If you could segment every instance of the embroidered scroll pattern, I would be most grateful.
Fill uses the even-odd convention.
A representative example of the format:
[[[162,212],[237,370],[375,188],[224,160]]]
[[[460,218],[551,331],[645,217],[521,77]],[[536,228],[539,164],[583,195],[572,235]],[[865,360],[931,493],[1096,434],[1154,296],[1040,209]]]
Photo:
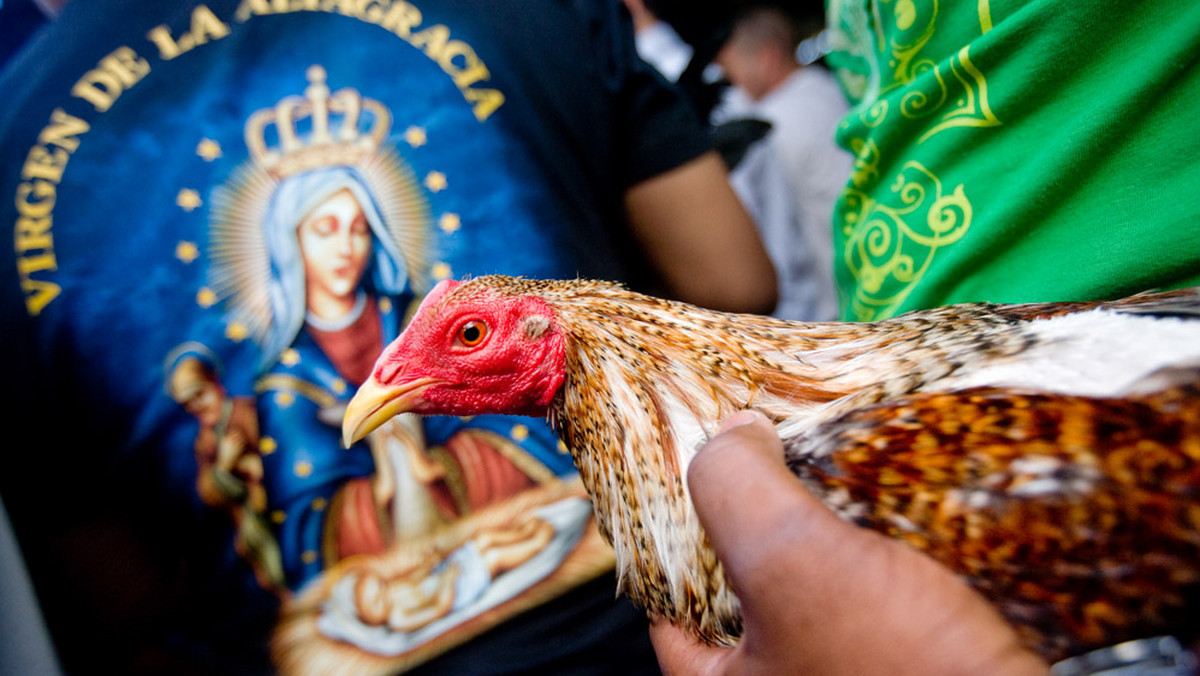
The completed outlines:
[[[913,284],[920,280],[939,250],[959,241],[969,228],[973,217],[972,207],[961,184],[947,190],[939,178],[918,162],[910,161],[904,165],[891,185],[885,201],[877,201],[866,192],[850,189],[844,196],[844,218],[850,233],[844,253],[849,270],[857,278],[859,291],[850,303],[851,319],[873,320],[898,306],[908,294]],[[899,291],[888,281],[899,282]]]
[[[937,170],[917,160],[900,163],[901,157],[885,156],[875,141],[888,133],[879,129],[888,122],[902,129],[914,129],[913,121],[921,121],[915,140],[888,138],[883,151],[899,146],[907,154],[949,130],[983,129],[1003,124],[990,106],[987,77],[971,59],[969,44],[947,58],[927,56],[940,19],[940,0],[874,0],[869,12],[837,10],[831,15],[842,20],[841,28],[848,36],[870,34],[876,53],[855,55],[865,62],[867,73],[863,99],[842,133],[856,156],[854,173],[834,217],[845,243],[843,264],[854,278],[853,295],[849,300],[849,318],[872,320],[894,315],[923,277],[939,251],[961,240],[970,228],[973,211],[967,185],[945,186]],[[980,32],[992,29],[989,0],[977,0]]]

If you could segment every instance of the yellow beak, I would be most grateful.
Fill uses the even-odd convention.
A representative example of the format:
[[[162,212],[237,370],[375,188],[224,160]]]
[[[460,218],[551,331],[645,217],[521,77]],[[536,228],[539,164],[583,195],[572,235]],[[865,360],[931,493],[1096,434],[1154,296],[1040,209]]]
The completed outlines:
[[[385,386],[378,383],[374,378],[369,378],[358,390],[346,409],[343,420],[343,445],[347,448],[396,415],[412,410],[420,401],[422,392],[429,386],[439,381],[432,378],[423,378],[411,381],[398,386]]]

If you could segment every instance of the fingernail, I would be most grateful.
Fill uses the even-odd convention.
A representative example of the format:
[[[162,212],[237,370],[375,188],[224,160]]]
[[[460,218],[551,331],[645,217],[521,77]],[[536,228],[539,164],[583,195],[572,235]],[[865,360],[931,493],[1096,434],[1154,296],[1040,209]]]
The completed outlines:
[[[765,420],[765,416],[761,413],[755,410],[743,410],[725,419],[720,425],[718,429],[718,433],[722,433],[741,426],[755,423],[761,420]]]

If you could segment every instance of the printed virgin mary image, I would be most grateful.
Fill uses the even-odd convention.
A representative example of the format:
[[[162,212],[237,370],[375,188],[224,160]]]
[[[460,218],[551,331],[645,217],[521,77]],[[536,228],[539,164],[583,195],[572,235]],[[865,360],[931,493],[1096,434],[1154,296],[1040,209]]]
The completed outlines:
[[[213,194],[210,277],[226,327],[236,326],[260,348],[251,397],[257,420],[257,441],[240,454],[255,468],[256,514],[261,514],[277,571],[268,587],[284,601],[284,619],[302,612],[325,618],[303,625],[343,646],[385,656],[405,655],[446,634],[465,623],[502,605],[523,606],[513,600],[557,570],[591,529],[590,510],[566,451],[544,422],[505,416],[398,418],[347,449],[342,446],[340,430],[344,409],[388,342],[398,336],[429,275],[431,242],[436,236],[428,197],[405,162],[385,141],[390,115],[380,104],[345,88],[330,96],[320,67],[309,68],[308,103],[276,117],[277,105],[257,112],[246,126],[250,158]],[[372,129],[330,129],[338,111],[373,112]],[[279,148],[266,148],[263,118],[281,127]],[[311,116],[311,134],[299,133],[299,119]],[[316,600],[297,609],[297,598],[307,590]],[[255,551],[242,546],[238,551],[249,560]]]
[[[427,536],[468,513],[556,478],[556,473],[526,452],[498,431],[514,427],[510,419],[405,418],[366,443],[342,449],[340,438],[341,413],[354,390],[369,376],[376,357],[401,328],[402,312],[414,299],[404,257],[393,241],[364,179],[354,168],[337,165],[286,177],[275,191],[262,226],[270,258],[270,299],[273,317],[265,344],[256,390],[262,434],[267,443],[263,449],[264,481],[271,519],[276,524],[288,586],[295,589],[343,559],[356,555],[378,555],[403,538]],[[479,552],[474,563],[494,570],[514,568],[514,560],[541,550],[552,532],[545,522],[539,527],[521,524],[528,538],[500,537],[506,553],[499,566],[484,561],[492,551]],[[553,445],[551,438],[530,439],[525,441]],[[446,596],[444,588],[434,587],[429,594]],[[432,604],[449,610],[453,601]],[[443,570],[430,565],[426,577]],[[458,554],[458,568],[468,567]]]

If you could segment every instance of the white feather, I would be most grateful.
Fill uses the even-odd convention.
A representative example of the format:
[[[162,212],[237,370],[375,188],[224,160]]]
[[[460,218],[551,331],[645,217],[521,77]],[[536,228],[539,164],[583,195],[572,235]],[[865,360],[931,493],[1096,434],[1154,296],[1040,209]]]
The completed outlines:
[[[1031,348],[1008,358],[1002,358],[983,368],[953,375],[942,382],[946,389],[985,386],[1015,387],[1086,396],[1114,396],[1122,393],[1138,380],[1161,368],[1200,360],[1200,321],[1119,313],[1106,310],[1095,310],[1032,322],[1028,328],[1038,341]]]

